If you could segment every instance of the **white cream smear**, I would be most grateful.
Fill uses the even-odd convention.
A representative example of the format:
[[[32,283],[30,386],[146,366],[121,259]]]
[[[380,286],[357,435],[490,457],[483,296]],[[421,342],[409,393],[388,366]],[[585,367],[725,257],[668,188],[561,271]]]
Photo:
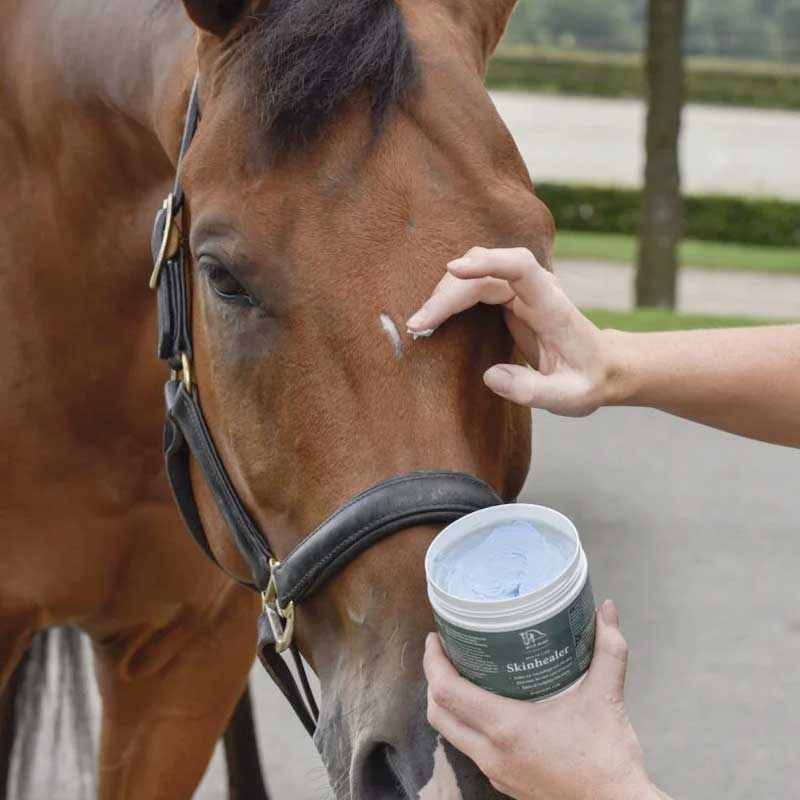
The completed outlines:
[[[420,338],[428,338],[435,332],[435,328],[430,328],[417,331],[407,331],[414,341]]]
[[[533,592],[550,583],[566,568],[575,553],[576,544],[556,530],[544,525],[535,525],[523,519],[474,531],[455,542],[436,557],[433,567],[433,578],[438,586],[449,594],[466,600],[493,601],[509,599]]]
[[[380,323],[383,329],[388,335],[394,345],[396,357],[399,358],[403,355],[403,348],[401,336],[393,320],[386,313],[381,313],[379,316]]]
[[[442,739],[438,736],[436,749],[434,753],[434,768],[430,781],[419,791],[418,800],[463,800],[455,773],[448,760]]]

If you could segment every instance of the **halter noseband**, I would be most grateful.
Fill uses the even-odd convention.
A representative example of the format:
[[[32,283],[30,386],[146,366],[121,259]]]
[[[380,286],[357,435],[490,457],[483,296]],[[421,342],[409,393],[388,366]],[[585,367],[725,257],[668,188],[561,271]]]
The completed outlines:
[[[470,512],[503,502],[485,482],[467,473],[440,471],[408,473],[380,482],[348,501],[298,544],[285,558],[279,562],[238,496],[216,448],[200,406],[198,385],[193,381],[187,234],[176,225],[185,205],[179,170],[198,125],[198,80],[196,76],[191,92],[173,188],[156,214],[151,243],[153,267],[149,286],[157,291],[158,315],[158,357],[170,363],[171,375],[165,386],[166,415],[164,441],[166,469],[172,492],[190,533],[208,557],[222,569],[209,543],[194,496],[190,473],[190,456],[194,458],[237,547],[251,571],[253,581],[244,585],[261,593],[263,610],[259,622],[258,653],[261,661],[310,734],[314,734],[318,712],[293,636],[295,608],[373,543],[406,528],[426,524],[446,524]],[[287,649],[292,653],[305,696],[305,700],[290,669],[279,653]]]

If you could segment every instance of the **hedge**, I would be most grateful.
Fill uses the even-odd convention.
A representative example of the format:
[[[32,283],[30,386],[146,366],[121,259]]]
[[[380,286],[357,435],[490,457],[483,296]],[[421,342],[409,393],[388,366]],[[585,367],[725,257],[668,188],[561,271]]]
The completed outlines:
[[[634,54],[613,54],[563,50],[526,48],[522,51],[505,50],[495,55],[488,66],[487,85],[496,88],[516,88],[563,93],[618,97],[641,97],[644,92],[644,77],[642,56]],[[779,108],[800,109],[800,68],[784,64],[701,58],[687,58],[687,100],[693,102]]]
[[[800,202],[796,202],[767,198],[746,198],[723,195],[692,195],[685,197],[685,223],[684,236],[693,239],[791,247],[800,245]],[[548,183],[536,183],[536,193],[551,210],[559,228],[568,230],[631,234],[638,234],[640,207],[640,194],[639,190],[589,185]]]

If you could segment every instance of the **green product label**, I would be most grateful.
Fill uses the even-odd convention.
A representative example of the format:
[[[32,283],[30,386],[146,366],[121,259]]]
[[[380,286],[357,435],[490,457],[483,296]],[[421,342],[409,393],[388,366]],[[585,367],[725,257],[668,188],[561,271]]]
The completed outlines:
[[[527,627],[505,632],[477,632],[454,625],[434,613],[445,651],[460,673],[474,683],[494,693],[518,699],[538,699],[555,693],[574,683],[588,668],[593,652],[595,628],[594,600],[588,577],[582,591],[570,605],[551,618]]]

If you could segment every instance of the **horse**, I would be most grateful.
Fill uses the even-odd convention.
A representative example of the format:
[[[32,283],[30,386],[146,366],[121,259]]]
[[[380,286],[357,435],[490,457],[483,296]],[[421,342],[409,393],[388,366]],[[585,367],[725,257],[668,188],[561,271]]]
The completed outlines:
[[[229,581],[186,536],[168,491],[159,437],[163,368],[155,358],[156,307],[148,289],[151,213],[170,189],[195,76],[200,122],[180,167],[193,336],[192,377],[202,389],[203,410],[221,459],[243,504],[281,559],[332,510],[377,481],[414,471],[447,469],[477,475],[508,501],[520,491],[530,463],[530,415],[480,388],[480,372],[494,362],[519,359],[500,309],[479,306],[448,322],[430,338],[414,341],[403,332],[404,321],[442,276],[445,262],[473,245],[527,247],[549,266],[554,232],[551,215],[535,193],[524,162],[484,88],[485,66],[514,10],[510,0],[162,0],[55,3],[6,0],[0,6],[2,189],[7,211],[2,250],[3,413],[8,464],[4,464],[3,560],[0,566],[0,661],[5,678],[35,631],[69,620],[91,636],[103,710],[99,763],[100,798],[189,798],[243,688],[252,657],[258,596]],[[339,800],[498,797],[476,766],[436,736],[426,722],[422,646],[433,620],[425,598],[424,551],[441,525],[411,525],[362,552],[303,604],[296,617],[294,641],[320,680],[322,704],[314,737]],[[191,485],[214,558],[238,580],[249,574],[207,486],[192,467]]]
[[[37,749],[43,745],[58,748],[58,760],[62,765],[71,749],[76,773],[75,796],[88,794],[95,788],[94,771],[95,727],[88,695],[90,678],[83,637],[75,627],[45,629],[37,635],[18,663],[3,692],[3,710],[0,714],[0,800],[20,799],[31,796]],[[261,765],[250,690],[246,688],[225,730],[223,740],[229,800],[269,800]],[[47,696],[57,692],[58,704],[51,726],[44,727],[48,712]],[[51,783],[61,771],[60,769],[50,773]],[[47,730],[49,742],[40,741]]]

